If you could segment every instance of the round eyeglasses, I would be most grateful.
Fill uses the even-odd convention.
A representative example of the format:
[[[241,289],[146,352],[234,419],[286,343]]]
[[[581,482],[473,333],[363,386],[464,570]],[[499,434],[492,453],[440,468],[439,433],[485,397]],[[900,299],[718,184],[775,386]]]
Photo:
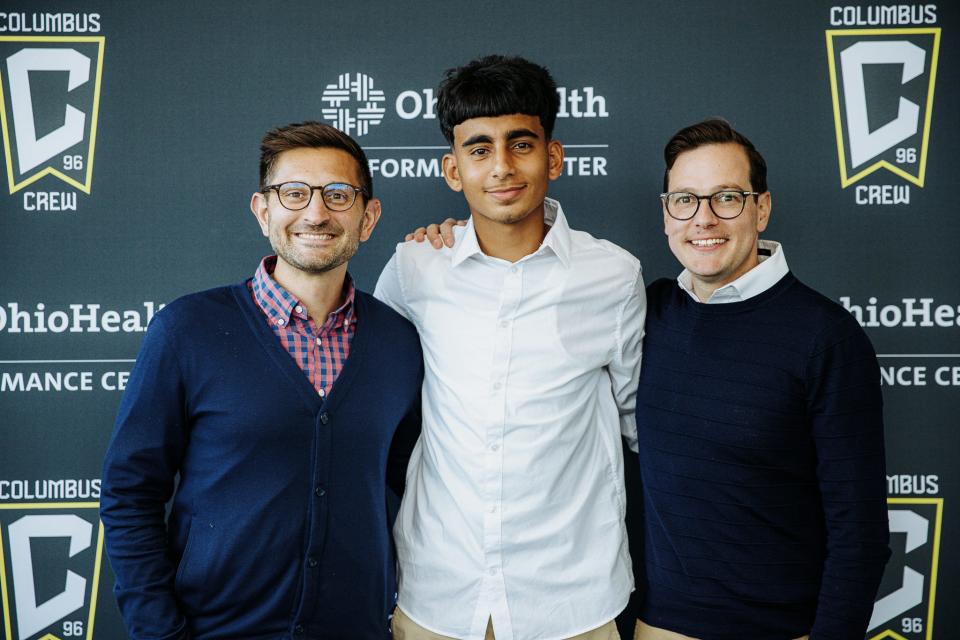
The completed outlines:
[[[659,194],[668,214],[676,220],[688,220],[694,217],[698,211],[701,200],[708,200],[711,211],[720,219],[732,219],[738,217],[744,210],[747,196],[758,196],[760,192],[730,190],[723,190],[712,194],[701,196],[687,192],[670,192]]]
[[[369,194],[363,189],[346,183],[333,183],[315,186],[300,182],[287,182],[280,184],[266,186],[261,192],[265,194],[272,190],[277,192],[281,205],[287,209],[295,211],[304,209],[310,204],[314,190],[319,190],[325,206],[332,211],[344,211],[352,207],[359,192],[369,198]]]

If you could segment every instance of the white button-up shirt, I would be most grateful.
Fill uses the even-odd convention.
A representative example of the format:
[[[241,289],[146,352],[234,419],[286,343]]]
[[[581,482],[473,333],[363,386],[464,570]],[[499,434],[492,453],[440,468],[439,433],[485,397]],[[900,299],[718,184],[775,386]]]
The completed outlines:
[[[570,229],[557,201],[546,199],[546,217],[550,229],[539,249],[514,264],[482,253],[472,223],[457,229],[455,247],[436,250],[428,243],[401,243],[380,277],[375,294],[412,321],[420,332],[426,369],[423,390],[423,431],[408,467],[406,491],[394,530],[400,570],[399,607],[415,622],[439,635],[482,640],[490,616],[498,640],[567,638],[610,622],[626,605],[633,583],[624,519],[625,505],[621,432],[636,449],[635,396],[638,383],[646,296],[638,260],[616,245]]]
[[[711,304],[739,302],[755,296],[767,290],[779,281],[789,270],[784,253],[781,246],[778,242],[766,240],[759,240],[758,245],[760,252],[759,257],[760,263],[756,266],[735,280],[715,290],[705,303]],[[685,268],[679,275],[677,279],[679,286],[690,295],[695,301],[700,302],[693,290],[692,274]]]

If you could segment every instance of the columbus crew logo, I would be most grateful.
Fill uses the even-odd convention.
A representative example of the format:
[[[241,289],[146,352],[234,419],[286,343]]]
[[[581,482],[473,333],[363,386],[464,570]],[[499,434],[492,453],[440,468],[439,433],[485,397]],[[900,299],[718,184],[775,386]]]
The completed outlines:
[[[9,192],[14,193],[50,174],[89,195],[91,187],[98,115],[104,43],[104,36],[61,37],[57,36],[0,36],[0,117]]]
[[[845,188],[882,167],[921,188],[924,183],[941,28],[892,28],[887,29],[843,29],[826,31],[826,39],[841,184]]]
[[[34,503],[0,504],[0,593],[2,601],[5,640],[59,640],[69,638],[95,638],[93,633],[103,551],[103,529],[98,516],[98,502],[75,503]]]
[[[890,639],[897,640],[932,640],[934,636],[934,610],[938,572],[943,504],[943,498],[888,497],[889,522],[893,554],[886,569],[868,628],[867,639],[872,640]]]
[[[320,99],[327,105],[322,108],[323,118],[345,133],[360,136],[367,134],[370,126],[377,125],[383,120],[385,96],[383,91],[373,88],[373,79],[365,74],[357,73],[352,75],[348,73],[339,75],[337,83],[327,85]]]

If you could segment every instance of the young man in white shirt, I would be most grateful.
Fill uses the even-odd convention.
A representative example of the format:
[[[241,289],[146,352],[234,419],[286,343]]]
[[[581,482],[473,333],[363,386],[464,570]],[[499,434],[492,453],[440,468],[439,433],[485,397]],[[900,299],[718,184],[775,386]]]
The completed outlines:
[[[646,300],[639,261],[618,246],[570,229],[559,203],[546,197],[548,183],[563,172],[563,146],[551,136],[559,104],[555,84],[546,69],[519,58],[490,56],[449,71],[438,92],[438,117],[451,149],[441,164],[448,187],[464,193],[472,218],[457,234],[456,246],[438,251],[425,244],[400,244],[377,284],[376,295],[411,320],[420,332],[426,369],[423,391],[423,432],[409,465],[406,491],[395,529],[400,575],[398,607],[392,622],[395,639],[482,638],[513,639],[619,638],[614,620],[627,603],[633,581],[624,520],[625,507],[621,434],[635,447],[636,431],[634,412]]]

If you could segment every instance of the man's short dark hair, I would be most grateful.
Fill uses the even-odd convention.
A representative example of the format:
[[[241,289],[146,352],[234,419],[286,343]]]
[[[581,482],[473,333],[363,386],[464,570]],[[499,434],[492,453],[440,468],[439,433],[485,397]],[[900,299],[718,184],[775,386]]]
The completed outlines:
[[[750,168],[749,178],[752,190],[762,193],[767,191],[767,169],[765,160],[748,139],[732,127],[729,122],[721,118],[711,118],[679,130],[668,142],[664,149],[664,157],[666,165],[663,182],[663,190],[668,191],[669,172],[679,155],[705,145],[714,144],[735,143],[743,147],[747,155]]]
[[[547,69],[519,57],[507,57],[499,55],[490,55],[470,62],[464,66],[447,70],[438,90],[437,111],[442,133],[452,146],[454,137],[453,128],[465,121],[473,118],[520,114],[539,117],[547,139],[551,139],[559,104],[556,84]]]
[[[260,171],[260,191],[266,187],[277,158],[282,152],[298,148],[331,148],[343,150],[357,161],[360,186],[368,198],[373,196],[373,181],[366,155],[358,143],[349,136],[332,126],[314,121],[299,122],[273,129],[266,134],[261,142]]]

